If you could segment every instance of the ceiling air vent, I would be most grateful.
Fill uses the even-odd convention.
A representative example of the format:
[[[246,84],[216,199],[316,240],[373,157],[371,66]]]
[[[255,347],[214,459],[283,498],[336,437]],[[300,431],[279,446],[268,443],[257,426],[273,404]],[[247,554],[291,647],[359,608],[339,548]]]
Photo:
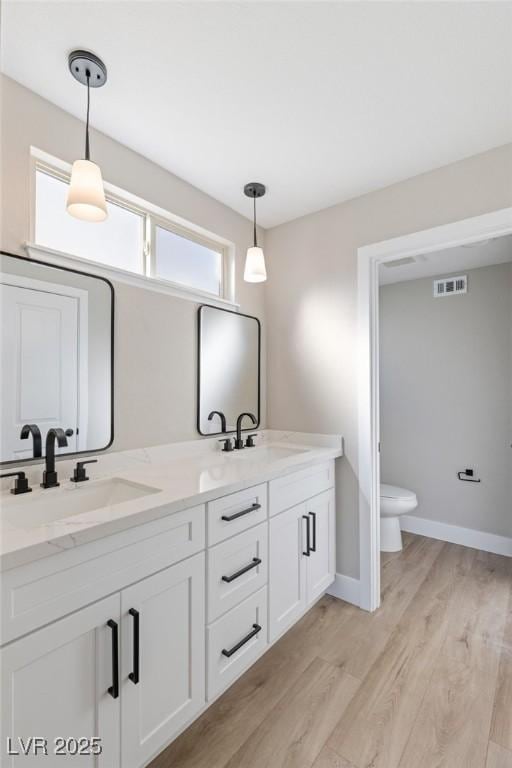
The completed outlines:
[[[440,279],[433,280],[433,293],[434,297],[441,297],[467,293],[467,275],[451,277]]]
[[[406,257],[384,262],[381,265],[386,268],[391,268],[403,266],[415,263],[416,259],[413,257]]]

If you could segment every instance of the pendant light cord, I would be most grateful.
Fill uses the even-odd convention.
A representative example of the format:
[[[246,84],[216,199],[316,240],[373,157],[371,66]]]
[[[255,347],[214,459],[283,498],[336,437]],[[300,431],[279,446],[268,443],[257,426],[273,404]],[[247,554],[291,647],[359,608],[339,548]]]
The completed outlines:
[[[86,126],[86,130],[85,153],[85,159],[88,161],[90,158],[89,132],[89,121],[90,99],[90,71],[86,69],[87,85],[87,103]]]
[[[253,211],[254,231],[254,247],[257,247],[257,242],[256,221],[256,195],[254,195],[253,200]]]

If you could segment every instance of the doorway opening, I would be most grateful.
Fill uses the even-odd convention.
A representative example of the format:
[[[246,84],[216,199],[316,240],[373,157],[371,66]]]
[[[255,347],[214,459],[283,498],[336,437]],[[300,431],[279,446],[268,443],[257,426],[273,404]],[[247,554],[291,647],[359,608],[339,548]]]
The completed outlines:
[[[359,348],[358,371],[359,397],[358,409],[359,463],[360,590],[360,606],[372,612],[380,605],[380,384],[379,370],[380,350],[379,327],[379,271],[386,263],[399,262],[395,269],[405,269],[421,257],[440,256],[449,250],[498,238],[512,234],[512,208],[502,210],[360,248],[358,252],[358,276]]]

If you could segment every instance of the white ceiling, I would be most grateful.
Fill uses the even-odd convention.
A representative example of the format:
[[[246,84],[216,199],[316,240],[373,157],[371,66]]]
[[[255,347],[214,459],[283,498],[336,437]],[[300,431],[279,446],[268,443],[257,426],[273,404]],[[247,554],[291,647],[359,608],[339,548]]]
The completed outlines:
[[[381,265],[379,269],[379,284],[384,285],[413,280],[428,277],[440,277],[482,267],[512,262],[512,234],[474,244],[456,247],[418,256],[413,263],[399,266],[387,266]]]
[[[84,93],[67,71],[67,53],[76,46],[90,49],[102,57],[110,70],[107,86],[92,95],[92,124],[250,218],[252,207],[241,191],[246,181],[263,181],[269,193],[259,204],[260,222],[268,227],[508,142],[512,140],[512,2],[162,2],[24,1],[2,0],[2,69],[10,76],[75,115],[84,116]]]

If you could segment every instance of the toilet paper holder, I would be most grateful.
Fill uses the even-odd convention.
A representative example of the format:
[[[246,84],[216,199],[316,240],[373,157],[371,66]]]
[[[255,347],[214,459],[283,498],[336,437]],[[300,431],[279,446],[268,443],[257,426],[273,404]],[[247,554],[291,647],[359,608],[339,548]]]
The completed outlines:
[[[469,468],[468,468],[463,471],[456,472],[459,480],[467,482],[480,483],[481,479],[474,478],[474,470]]]

